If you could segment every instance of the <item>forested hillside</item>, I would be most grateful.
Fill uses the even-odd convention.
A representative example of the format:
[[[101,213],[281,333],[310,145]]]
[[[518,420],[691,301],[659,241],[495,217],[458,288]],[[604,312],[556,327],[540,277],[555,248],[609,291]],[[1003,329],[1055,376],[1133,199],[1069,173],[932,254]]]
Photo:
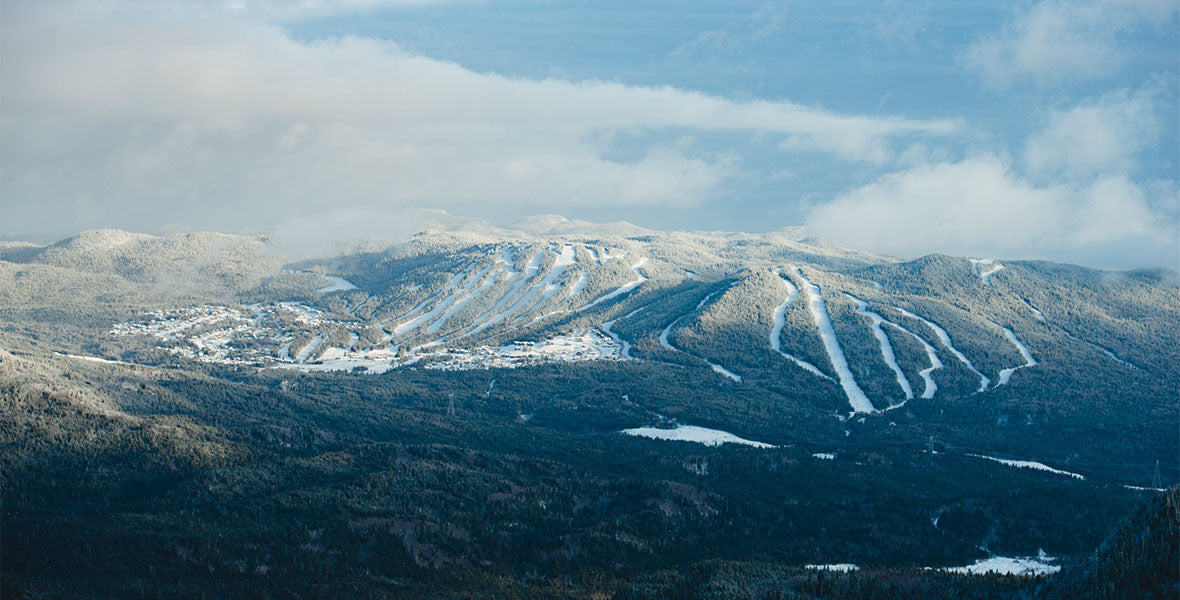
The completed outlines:
[[[786,231],[764,235],[647,231],[620,223],[600,230],[575,222],[538,219],[503,228],[428,231],[390,248],[301,261],[284,258],[266,239],[206,234],[157,237],[108,231],[89,232],[47,247],[11,243],[0,249],[0,430],[4,511],[1,543],[4,597],[318,597],[738,597],[1023,598],[1095,589],[1118,573],[1149,572],[1149,583],[1173,576],[1142,548],[1176,543],[1160,524],[1163,497],[1148,488],[1177,482],[1180,299],[1175,272],[1108,272],[1057,264],[932,255],[908,262],[848,251]],[[1153,496],[1156,509],[1119,534],[1088,559],[1116,525]],[[1038,575],[982,575],[989,565]]]

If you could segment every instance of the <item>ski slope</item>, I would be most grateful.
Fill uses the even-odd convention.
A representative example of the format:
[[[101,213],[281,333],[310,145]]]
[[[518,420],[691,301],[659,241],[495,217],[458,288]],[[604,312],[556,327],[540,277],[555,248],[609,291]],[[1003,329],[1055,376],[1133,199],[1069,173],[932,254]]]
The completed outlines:
[[[838,376],[839,382],[847,397],[854,413],[869,413],[878,412],[856,382],[836,335],[819,288],[806,279],[800,268],[795,267],[796,274],[803,283],[803,289],[807,297],[809,309],[820,333],[821,339],[833,368]]]
[[[943,328],[936,324],[920,316],[901,308],[896,309],[904,316],[918,321],[924,324],[934,332],[940,343],[946,349],[971,371],[977,375],[980,379],[980,386],[976,392],[981,392],[985,391],[990,383],[990,379],[975,368],[971,361],[953,345],[949,336]]]
[[[649,279],[642,273],[641,269],[648,264],[648,259],[644,257],[630,267],[635,272],[637,279],[624,285],[616,289],[575,310],[575,312],[581,312],[602,303],[632,291]]]
[[[831,377],[822,372],[811,363],[786,352],[781,349],[781,334],[785,324],[785,312],[787,308],[799,295],[799,291],[787,278],[782,275],[781,269],[777,268],[773,271],[780,279],[787,289],[788,294],[784,302],[775,309],[773,316],[773,324],[769,334],[769,342],[772,349],[798,366],[820,377],[830,381],[834,381]]]
[[[991,323],[1001,328],[1005,336],[1019,352],[1025,361],[1025,364],[1010,368],[1007,368],[1000,371],[996,387],[1007,383],[1014,372],[1019,369],[1034,366],[1038,363],[1032,356],[1027,347],[1019,340],[1011,329]]]
[[[913,399],[914,395],[912,388],[897,362],[894,350],[881,325],[887,321],[878,314],[868,310],[867,303],[852,295],[845,293],[847,297],[854,301],[858,313],[870,319],[872,331],[878,342],[883,359],[892,371],[899,386],[902,390],[906,401]],[[902,405],[903,403],[893,403],[890,408]]]
[[[886,321],[887,324],[912,337],[920,343],[927,355],[930,365],[931,366],[918,372],[924,383],[924,390],[920,397],[924,399],[928,399],[933,398],[937,390],[937,385],[934,381],[932,375],[933,371],[942,368],[943,364],[937,355],[936,349],[920,336],[897,324],[892,322]]]

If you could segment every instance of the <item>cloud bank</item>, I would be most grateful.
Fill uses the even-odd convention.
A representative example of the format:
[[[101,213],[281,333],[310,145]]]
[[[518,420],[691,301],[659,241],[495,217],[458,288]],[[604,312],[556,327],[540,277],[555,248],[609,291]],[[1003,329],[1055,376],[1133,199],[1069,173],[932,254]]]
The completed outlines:
[[[513,79],[407,53],[393,43],[352,37],[303,43],[291,38],[282,28],[213,11],[142,10],[136,6],[15,4],[7,8],[3,25],[3,191],[9,228],[36,220],[48,206],[80,227],[181,222],[197,228],[268,224],[286,214],[347,207],[386,208],[444,205],[463,211],[463,206],[569,207],[586,206],[692,206],[714,196],[743,171],[740,157],[724,148],[708,149],[689,143],[651,142],[630,151],[628,160],[610,159],[612,132],[756,132],[789,137],[799,150],[876,159],[896,139],[947,135],[958,126],[950,121],[846,115],[783,101],[737,101],[669,87],[639,87],[616,82]],[[835,149],[823,140],[843,140]]]
[[[1153,206],[1178,200],[1174,184],[1146,191],[1122,175],[1104,175],[1089,182],[1039,186],[1014,173],[1000,157],[987,154],[955,162],[926,164],[883,176],[874,182],[845,193],[830,202],[815,206],[807,218],[806,229],[852,247],[905,257],[937,252],[958,255],[1004,258],[1037,258],[1112,267],[1148,264],[1177,266],[1178,246],[1175,222],[1161,218]]]

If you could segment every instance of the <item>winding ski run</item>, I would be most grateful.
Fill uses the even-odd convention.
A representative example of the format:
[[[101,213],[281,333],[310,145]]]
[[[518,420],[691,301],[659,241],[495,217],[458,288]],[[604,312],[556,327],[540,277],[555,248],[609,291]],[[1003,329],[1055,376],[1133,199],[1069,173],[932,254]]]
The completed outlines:
[[[576,309],[575,312],[581,312],[602,303],[627,293],[638,287],[648,279],[644,274],[641,269],[646,266],[648,262],[648,258],[643,258],[631,266],[636,275],[635,280],[621,286],[610,292],[599,297],[591,302]],[[609,257],[603,261],[609,263]]]
[[[674,346],[669,342],[669,337],[676,325],[686,318],[698,312],[707,305],[708,301],[727,288],[721,288],[705,296],[698,304],[692,312],[682,315],[674,320],[666,327],[661,332],[658,338],[659,343],[664,347],[674,352],[680,352],[701,360],[707,363],[713,371],[740,384],[742,380],[741,376],[725,368],[702,357],[692,354]]]
[[[1038,364],[1031,354],[1028,348],[1020,341],[1012,330],[989,321],[991,324],[1001,328],[1005,336],[1009,341],[1017,350],[1025,361],[1025,364],[1014,367],[1001,370],[995,387],[1006,384],[1014,372],[1019,369],[1034,366]]]
[[[868,306],[866,302],[849,294],[844,294],[855,303],[857,313],[870,319],[871,326],[874,336],[878,342],[883,359],[889,368],[893,371],[895,378],[906,399],[900,403],[891,403],[891,408],[899,407],[909,400],[914,398],[913,390],[900,366],[897,362],[895,352],[882,326],[887,321],[877,313],[868,310]]]
[[[787,308],[799,295],[799,291],[791,281],[783,275],[780,268],[775,268],[774,272],[786,287],[788,294],[784,302],[775,309],[773,317],[773,324],[769,334],[769,342],[772,349],[798,366],[817,376],[835,382],[832,378],[818,369],[815,365],[782,350],[781,343],[781,334],[785,324],[785,312]]]
[[[857,383],[850,369],[846,358],[835,333],[826,305],[819,288],[807,279],[800,268],[794,267],[796,275],[803,283],[803,290],[806,295],[809,309],[816,324],[829,359],[854,413],[872,413],[879,412],[864,393]]]
[[[961,362],[965,366],[980,378],[980,385],[976,393],[985,391],[990,383],[990,379],[979,371],[965,355],[955,347],[946,331],[941,327],[935,323],[904,309],[898,308],[897,310],[905,317],[919,321],[928,327],[935,335],[941,345]]]

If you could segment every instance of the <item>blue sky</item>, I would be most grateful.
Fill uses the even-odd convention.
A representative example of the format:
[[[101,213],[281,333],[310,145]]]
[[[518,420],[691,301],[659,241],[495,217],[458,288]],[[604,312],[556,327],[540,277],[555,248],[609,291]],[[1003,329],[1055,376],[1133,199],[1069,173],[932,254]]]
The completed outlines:
[[[13,2],[3,4],[0,157],[3,167],[0,233],[65,234],[85,228],[272,230],[323,216],[325,237],[371,236],[408,227],[416,208],[435,208],[500,222],[539,212],[597,221],[626,220],[649,227],[765,231],[796,225],[851,247],[906,257],[930,252],[1060,260],[1104,267],[1176,266],[1180,165],[1180,4],[1172,0],[973,2],[590,2],[422,0],[268,1],[68,2]]]

